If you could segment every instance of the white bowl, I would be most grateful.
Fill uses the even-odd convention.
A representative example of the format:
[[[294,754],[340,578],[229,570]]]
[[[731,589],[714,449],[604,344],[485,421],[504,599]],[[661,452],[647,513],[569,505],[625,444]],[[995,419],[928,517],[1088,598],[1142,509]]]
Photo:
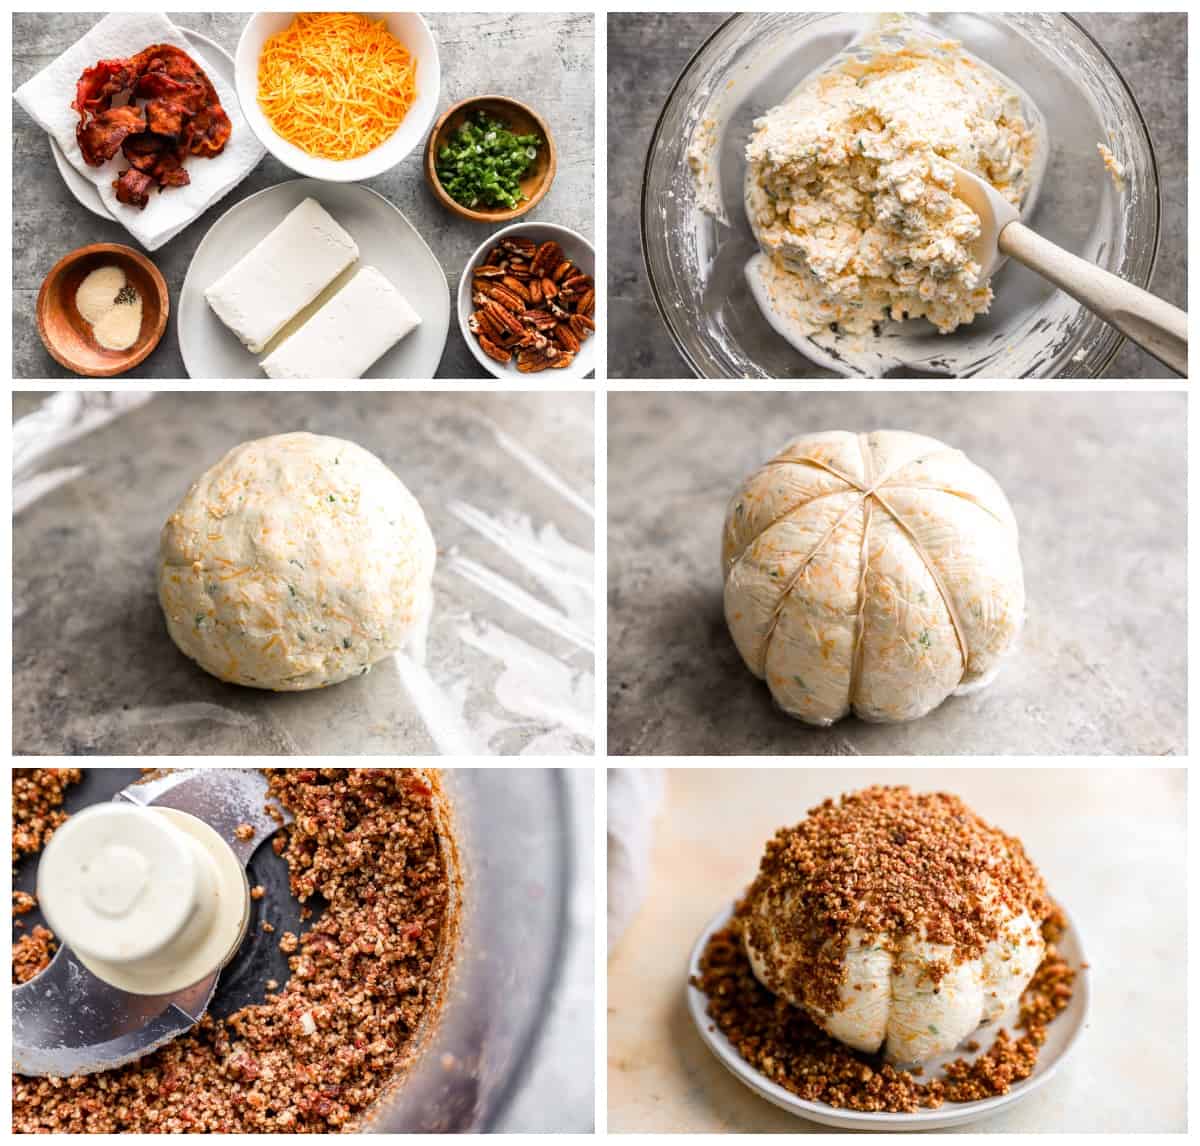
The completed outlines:
[[[595,368],[596,343],[602,332],[598,330],[582,342],[580,350],[569,367],[532,374],[521,374],[514,363],[503,364],[485,355],[467,322],[475,309],[471,299],[471,287],[474,269],[484,261],[488,254],[502,238],[513,235],[526,237],[538,243],[554,240],[560,244],[566,257],[595,281],[595,261],[594,248],[582,235],[568,228],[555,224],[528,222],[521,220],[496,232],[476,249],[464,268],[458,287],[458,316],[461,333],[475,358],[491,374],[498,379],[582,379]]]
[[[708,924],[694,946],[689,959],[686,990],[688,1010],[699,1036],[720,1063],[738,1080],[772,1104],[800,1118],[842,1130],[904,1132],[960,1126],[979,1121],[1026,1098],[1050,1080],[1077,1043],[1086,1026],[1090,999],[1090,985],[1081,936],[1064,908],[1068,928],[1057,944],[1060,954],[1077,973],[1072,997],[1066,1009],[1051,1023],[1032,1075],[1012,1085],[1008,1093],[965,1103],[945,1102],[942,1107],[907,1113],[862,1112],[804,1100],[758,1072],[740,1054],[707,1014],[707,996],[691,982],[700,975],[700,962],[712,934],[727,925],[733,913],[732,904],[718,913]],[[980,1050],[970,1055],[961,1047],[925,1065],[927,1077],[935,1077],[946,1063],[958,1058],[973,1058],[990,1048],[998,1028],[1004,1027],[1016,1036],[1015,1022],[1019,1008],[1015,1004],[1001,1019],[978,1029],[973,1038],[980,1043]]]
[[[428,26],[420,15],[412,13],[366,13],[373,21],[383,17],[391,34],[404,45],[417,62],[417,97],[397,131],[386,141],[365,155],[349,160],[331,160],[312,156],[279,136],[264,115],[257,100],[257,78],[259,58],[266,40],[290,26],[296,12],[262,12],[251,16],[240,37],[235,60],[236,89],[243,112],[256,136],[270,153],[289,168],[311,178],[336,182],[364,181],[391,169],[422,143],[436,115],[440,92],[440,66],[436,43]]]

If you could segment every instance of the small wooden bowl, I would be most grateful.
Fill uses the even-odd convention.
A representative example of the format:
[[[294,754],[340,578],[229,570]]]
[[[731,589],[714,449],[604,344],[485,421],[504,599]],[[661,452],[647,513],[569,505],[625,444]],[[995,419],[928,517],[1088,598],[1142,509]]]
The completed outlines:
[[[57,262],[46,277],[39,292],[36,313],[39,333],[48,352],[59,364],[79,375],[89,377],[110,377],[122,374],[141,363],[158,344],[165,330],[169,313],[169,292],[163,276],[152,262],[138,251],[124,245],[102,243],[89,245],[71,252]],[[79,313],[75,304],[75,295],[84,278],[96,268],[111,264],[120,265],[128,281],[141,296],[143,306],[141,327],[135,344],[123,351],[108,350],[96,343],[90,326]]]
[[[450,107],[437,121],[427,140],[425,158],[426,177],[434,194],[445,207],[462,218],[492,224],[504,223],[521,217],[533,208],[547,193],[556,174],[557,156],[555,142],[547,124],[533,109],[517,100],[497,95],[487,95],[464,100]],[[489,207],[468,208],[451,197],[442,186],[436,171],[437,155],[444,142],[459,129],[470,115],[480,110],[503,122],[516,134],[538,133],[545,142],[519,184],[525,197],[517,208]]]

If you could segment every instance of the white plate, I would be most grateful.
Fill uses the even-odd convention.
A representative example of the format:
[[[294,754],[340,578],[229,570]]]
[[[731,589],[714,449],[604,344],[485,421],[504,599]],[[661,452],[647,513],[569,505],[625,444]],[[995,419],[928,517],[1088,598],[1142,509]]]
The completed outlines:
[[[258,361],[266,355],[253,355],[213,312],[204,299],[204,291],[284,219],[307,196],[316,199],[355,240],[360,250],[360,265],[375,265],[401,292],[421,317],[421,325],[374,364],[364,377],[432,379],[444,350],[450,319],[450,301],[447,281],[435,256],[403,214],[380,194],[356,184],[337,184],[305,179],[276,185],[244,199],[221,216],[201,241],[189,266],[178,304],[178,338],[184,365],[190,378],[236,378],[266,380]]]
[[[583,342],[579,352],[568,368],[531,374],[520,374],[513,361],[504,365],[485,354],[469,328],[468,321],[475,308],[471,298],[474,267],[482,263],[502,237],[523,236],[539,244],[551,240],[557,241],[568,259],[596,281],[594,248],[581,234],[560,225],[519,220],[498,231],[478,247],[466,264],[458,286],[457,308],[460,331],[475,359],[495,378],[521,380],[582,379],[595,369],[596,341],[601,335],[599,329]]]
[[[1077,972],[1071,1004],[1047,1027],[1047,1039],[1040,1051],[1034,1072],[1026,1079],[1013,1085],[1007,1094],[970,1103],[945,1103],[940,1108],[908,1113],[876,1113],[847,1110],[802,1099],[768,1079],[747,1063],[706,1013],[707,996],[691,984],[691,977],[700,975],[700,959],[711,935],[727,924],[732,915],[732,907],[725,908],[708,924],[692,951],[688,966],[687,1006],[698,1033],[721,1064],[740,1081],[778,1107],[807,1120],[840,1129],[901,1132],[960,1126],[983,1119],[1027,1097],[1051,1078],[1074,1045],[1085,1026],[1089,1004],[1089,980],[1082,945],[1073,922],[1068,918],[1068,929],[1058,944],[1059,952]],[[1000,1026],[1014,1031],[1017,1010],[1015,1006],[998,1021],[982,1027],[973,1036],[981,1045],[977,1055],[986,1052]],[[956,1058],[973,1058],[960,1050],[926,1064],[926,1078],[936,1078],[944,1064]]]
[[[48,136],[54,161],[67,187],[80,204],[93,213],[106,220],[113,220],[110,212],[104,207],[96,185],[81,174],[72,166],[53,137]],[[214,41],[194,31],[180,27],[181,33],[203,59],[203,65],[211,65],[211,69],[233,88],[235,84],[235,71],[233,57]]]
[[[258,62],[267,39],[290,27],[296,12],[259,12],[252,15],[243,29],[235,55],[236,86],[243,113],[262,145],[279,161],[300,175],[333,182],[365,181],[393,168],[424,140],[436,115],[440,94],[440,63],[436,42],[425,20],[416,13],[366,13],[373,20],[384,19],[390,32],[406,49],[417,63],[417,87],[415,101],[392,136],[366,154],[350,160],[330,160],[311,155],[279,136],[257,104]]]

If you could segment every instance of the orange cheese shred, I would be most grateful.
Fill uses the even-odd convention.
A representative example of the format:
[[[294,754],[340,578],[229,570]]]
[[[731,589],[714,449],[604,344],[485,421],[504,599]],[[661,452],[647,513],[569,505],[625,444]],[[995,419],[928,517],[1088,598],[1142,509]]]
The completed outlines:
[[[288,28],[266,40],[258,65],[258,103],[274,130],[284,139],[312,156],[334,160],[351,160],[372,151],[395,133],[416,99],[416,60],[387,29],[385,20],[374,21],[359,13],[298,13]]]

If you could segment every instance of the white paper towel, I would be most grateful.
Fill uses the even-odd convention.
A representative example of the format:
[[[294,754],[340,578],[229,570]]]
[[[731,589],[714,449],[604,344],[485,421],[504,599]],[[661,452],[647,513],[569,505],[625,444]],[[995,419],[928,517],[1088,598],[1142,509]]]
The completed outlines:
[[[607,774],[607,903],[608,951],[610,955],[644,900],[648,889],[653,822],[661,804],[665,788],[665,777],[660,769],[611,768]]]
[[[245,178],[265,153],[243,116],[236,93],[215,71],[211,62],[189,44],[180,29],[163,14],[115,13],[105,17],[71,47],[15,92],[16,100],[42,128],[52,135],[73,167],[97,186],[106,210],[147,250],[155,250],[165,244]],[[127,58],[155,43],[171,44],[189,53],[207,73],[232,124],[232,134],[221,154],[213,158],[188,157],[184,164],[191,181],[188,186],[152,192],[149,203],[143,210],[118,202],[112,183],[128,164],[121,152],[100,168],[87,165],[75,140],[79,114],[71,107],[81,73],[102,59]]]

